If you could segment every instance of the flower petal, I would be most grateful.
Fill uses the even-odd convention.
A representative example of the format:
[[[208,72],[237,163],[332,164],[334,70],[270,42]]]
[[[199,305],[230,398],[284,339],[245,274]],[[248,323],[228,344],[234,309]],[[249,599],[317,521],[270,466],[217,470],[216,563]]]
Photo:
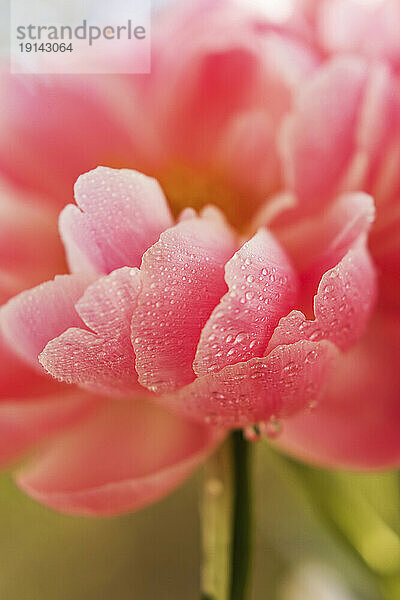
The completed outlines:
[[[132,337],[140,383],[152,391],[165,391],[175,389],[193,380],[194,376],[192,365],[201,331],[215,306],[226,291],[224,276],[224,266],[237,248],[237,240],[227,225],[213,213],[208,212],[201,218],[185,220],[161,234],[159,241],[144,254],[141,269],[142,289],[137,307],[132,320]]]
[[[213,371],[217,371],[227,365],[245,361],[256,356],[263,356],[270,337],[280,318],[294,306],[297,289],[296,275],[284,251],[266,229],[261,229],[227,263],[225,269],[225,279],[229,289],[214,310],[202,331],[193,366],[195,373],[200,376]]]
[[[321,465],[336,468],[379,469],[400,466],[400,405],[399,401],[400,385],[400,372],[398,367],[400,355],[400,329],[395,315],[388,314],[383,318],[376,318],[359,344],[340,357],[317,407],[310,413],[300,413],[287,421],[277,444],[280,448],[301,459]]]
[[[65,262],[62,249],[57,230],[55,213],[43,206],[43,200],[40,196],[32,202],[32,197],[21,193],[0,178],[0,302],[4,302],[10,297],[25,288],[36,284],[65,270]]]
[[[135,359],[130,334],[132,314],[136,306],[140,284],[140,275],[138,270],[125,267],[104,276],[88,287],[85,293],[76,304],[76,309],[86,325],[96,333],[76,328],[71,328],[49,342],[38,359],[48,373],[59,380],[82,385],[101,392],[128,393],[139,389],[135,367]]]
[[[0,403],[0,465],[2,466],[12,460],[17,459],[33,445],[47,437],[65,429],[86,418],[98,403],[97,399],[83,392],[72,391],[60,393],[61,388],[58,384],[57,393],[49,394],[40,398],[26,400],[22,399],[5,401]]]
[[[158,239],[161,232],[172,225],[172,218],[164,194],[156,180],[136,171],[125,169],[120,170],[103,167],[99,167],[79,177],[75,185],[75,196],[78,206],[68,205],[60,215],[60,229],[62,238],[65,245],[69,264],[72,271],[86,271],[98,273],[108,273],[122,266],[139,267],[143,253]]]
[[[52,379],[46,377],[35,368],[29,365],[17,355],[13,351],[0,332],[0,401],[14,399],[24,399],[35,398],[59,391],[60,385]]]
[[[400,8],[397,0],[385,0],[377,3],[357,2],[350,0],[325,0],[320,3],[317,24],[317,29],[319,36],[319,40],[324,49],[331,52],[359,53],[372,59],[384,59],[398,69],[400,65],[400,43],[398,33],[400,25]]]
[[[11,348],[26,361],[42,371],[37,358],[49,340],[56,337],[69,327],[84,325],[75,308],[75,304],[91,281],[91,277],[77,274],[71,275],[58,276],[52,281],[46,282],[32,289],[20,293],[0,309],[0,325],[2,334]]]
[[[116,400],[109,403],[92,419],[76,429],[67,436],[56,441],[41,453],[35,462],[17,476],[18,485],[28,494],[48,506],[66,513],[85,515],[112,515],[138,509],[161,498],[181,483],[205,458],[221,438],[221,434],[212,428],[190,423],[146,402],[123,400]]]
[[[339,263],[323,275],[314,300],[315,320],[307,320],[304,314],[298,311],[294,311],[282,319],[273,334],[268,347],[270,351],[281,344],[294,343],[301,339],[316,340],[327,339],[343,350],[348,348],[358,340],[365,330],[376,300],[376,273],[366,246],[366,239],[361,239],[350,249]]]
[[[217,373],[210,373],[198,378],[192,383],[171,394],[161,396],[159,401],[175,411],[190,418],[227,427],[242,427],[274,417],[280,418],[297,411],[316,401],[324,384],[327,371],[337,351],[329,342],[312,342],[303,340],[294,344],[284,345],[276,348],[265,357],[249,359],[249,361],[227,366]]]
[[[56,75],[10,75],[4,68],[0,82],[2,112],[0,122],[2,137],[0,148],[0,170],[15,183],[28,191],[42,194],[50,205],[60,208],[70,200],[70,189],[79,174],[106,161],[116,166],[121,162],[126,165],[132,164],[132,156],[136,156],[134,142],[126,123],[118,115],[109,97],[119,89],[120,81],[114,77],[112,86],[98,78],[73,75],[60,77]],[[119,92],[120,106],[127,91]],[[131,121],[135,111],[131,109]]]
[[[368,195],[362,192],[352,192],[340,195],[328,208],[319,213],[276,229],[275,234],[287,251],[300,274],[302,298],[309,297],[314,294],[323,274],[337,264],[360,237],[369,232],[375,216],[375,209],[373,199]]]
[[[276,144],[277,128],[279,124],[268,111],[258,108],[240,113],[228,126],[218,146],[218,160],[229,184],[232,188],[242,190],[247,197],[247,201],[245,206],[240,206],[237,208],[245,211],[248,215],[252,211],[256,210],[259,200],[266,197],[280,185],[280,167]],[[253,206],[249,206],[246,204],[252,202]]]
[[[338,185],[357,150],[356,137],[358,113],[364,90],[367,72],[366,63],[356,58],[338,58],[329,62],[318,70],[316,74],[302,90],[296,107],[288,119],[283,130],[282,147],[288,185],[294,192],[297,197],[302,211],[311,212],[321,207],[321,203],[331,200],[332,194],[337,192]]]

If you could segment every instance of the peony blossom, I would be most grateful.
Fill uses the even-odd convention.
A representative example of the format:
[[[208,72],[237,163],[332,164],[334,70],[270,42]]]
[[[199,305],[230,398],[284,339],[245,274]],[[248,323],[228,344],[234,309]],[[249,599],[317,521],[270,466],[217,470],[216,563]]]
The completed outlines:
[[[306,2],[288,25],[277,26],[224,2],[203,1],[158,18],[154,32],[152,75],[97,78],[4,76],[1,118],[0,169],[5,182],[1,195],[0,302],[20,292],[0,309],[0,461],[8,463],[34,446],[39,452],[17,475],[18,484],[32,496],[59,510],[83,514],[112,514],[138,508],[172,490],[200,464],[232,428],[245,428],[250,438],[265,432],[276,446],[304,460],[333,467],[379,468],[399,465],[399,329],[396,318],[399,302],[399,79],[395,39],[379,34],[388,45],[367,47],[350,32],[356,21],[347,18],[350,34],[346,39],[335,37],[336,11],[344,10],[343,2]],[[54,223],[57,210],[70,201],[72,182],[84,171],[75,185],[75,201],[62,209],[59,225],[70,274],[52,277],[67,270]],[[369,32],[371,12],[362,18]],[[379,15],[395,5],[387,0]],[[381,33],[391,23],[381,17]]]
[[[18,477],[19,485],[34,497],[55,508],[73,512],[116,512],[133,508],[165,490],[182,477],[181,464],[170,466],[165,480],[152,483],[136,481],[136,452],[146,467],[153,468],[154,454],[185,462],[184,475],[229,429],[261,423],[267,432],[289,417],[315,408],[338,354],[352,346],[364,332],[375,302],[375,271],[365,243],[374,212],[371,197],[361,193],[342,195],[326,218],[323,239],[315,239],[310,261],[298,273],[284,249],[267,228],[262,227],[244,243],[216,208],[207,206],[200,214],[186,208],[175,223],[163,192],[155,180],[137,172],[100,167],[80,177],[75,186],[76,205],[66,205],[60,216],[60,230],[71,272],[23,292],[4,305],[0,313],[1,332],[10,349],[39,372],[46,372],[64,384],[76,384],[89,392],[85,402],[92,405],[81,426],[65,440],[52,443]],[[166,407],[181,419],[179,428],[168,412],[163,419],[172,421],[173,438],[161,443],[169,428],[162,423],[155,449],[153,425],[158,429],[155,405]],[[315,283],[319,287],[314,301],[314,319],[305,316],[309,287]],[[112,467],[113,488],[103,480]],[[144,435],[143,422],[151,429]],[[118,472],[122,481],[114,482]],[[145,448],[134,449],[141,442]]]

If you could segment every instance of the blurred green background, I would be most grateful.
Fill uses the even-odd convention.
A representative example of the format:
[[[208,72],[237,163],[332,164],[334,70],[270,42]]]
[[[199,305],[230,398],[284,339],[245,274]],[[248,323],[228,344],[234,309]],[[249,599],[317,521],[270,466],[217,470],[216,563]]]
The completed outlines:
[[[254,466],[256,529],[254,555],[253,600],[396,600],[400,598],[400,522],[399,475],[393,472],[370,475],[354,475],[324,471],[303,466],[274,452],[265,441],[255,447]],[[62,516],[44,508],[25,496],[15,487],[9,474],[5,473],[0,477],[0,600],[199,600],[199,561],[200,535],[198,509],[198,488],[201,483],[201,471],[196,476],[165,500],[133,515],[110,519],[87,519]]]

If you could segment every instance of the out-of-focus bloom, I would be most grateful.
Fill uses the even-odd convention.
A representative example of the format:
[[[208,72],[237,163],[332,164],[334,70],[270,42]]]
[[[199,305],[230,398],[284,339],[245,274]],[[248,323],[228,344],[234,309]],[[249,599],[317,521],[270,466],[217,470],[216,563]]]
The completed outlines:
[[[280,121],[291,105],[293,92],[318,63],[315,53],[292,31],[268,22],[227,0],[199,0],[178,3],[154,19],[152,30],[152,63],[150,75],[86,77],[72,76],[4,76],[2,84],[0,165],[3,173],[25,188],[43,193],[52,204],[61,207],[70,200],[72,185],[80,174],[102,164],[113,167],[131,167],[156,177],[163,185],[176,215],[185,205],[200,208],[210,202],[223,207],[232,222],[241,225],[268,194],[280,189],[281,175],[277,151],[277,135]]]
[[[24,489],[47,504],[69,512],[113,513],[136,508],[163,495],[184,479],[215,446],[228,428],[256,426],[287,451],[318,464],[364,468],[398,465],[400,458],[399,352],[400,329],[394,316],[399,304],[399,84],[395,59],[386,54],[369,55],[360,46],[348,48],[321,43],[319,5],[311,2],[284,28],[251,16],[225,1],[203,1],[161,17],[155,26],[151,76],[74,77],[4,76],[6,95],[1,101],[0,171],[24,198],[4,205],[5,220],[1,219],[0,286],[1,300],[65,270],[52,221],[54,209],[67,203],[75,176],[99,164],[138,169],[159,179],[177,219],[176,223],[157,183],[137,172],[100,169],[80,177],[76,186],[77,206],[67,206],[61,214],[60,229],[72,275],[65,275],[18,296],[1,309],[0,461],[20,455],[34,443],[73,426],[70,433],[56,438],[18,479]],[[202,208],[210,202],[220,207],[237,230],[233,230],[215,208]],[[43,367],[63,384],[43,375]]]
[[[400,5],[398,0],[374,0],[370,2],[359,0],[300,0],[295,4],[296,12],[293,21],[296,25],[296,30],[301,33],[325,55],[342,53],[362,55],[371,60],[383,60],[398,72],[400,65],[400,42],[398,34],[398,29],[400,25]]]

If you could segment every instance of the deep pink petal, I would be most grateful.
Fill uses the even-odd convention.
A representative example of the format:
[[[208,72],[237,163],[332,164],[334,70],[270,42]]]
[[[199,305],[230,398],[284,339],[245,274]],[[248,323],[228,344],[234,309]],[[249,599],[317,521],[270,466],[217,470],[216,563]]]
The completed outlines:
[[[338,264],[323,275],[314,300],[314,320],[307,320],[303,313],[294,310],[287,317],[283,317],[273,334],[268,347],[270,351],[281,344],[294,343],[301,339],[316,340],[326,339],[332,342],[342,349],[347,349],[357,341],[365,331],[367,325],[376,300],[376,273],[366,246],[365,239],[360,239],[346,254]]]
[[[208,423],[213,423],[226,427],[241,427],[261,421],[267,421],[272,417],[278,418],[286,416],[304,408],[317,400],[325,380],[326,374],[336,353],[335,348],[327,342],[312,342],[304,340],[293,344],[276,348],[265,357],[249,359],[249,361],[227,366],[217,373],[210,373],[198,378],[192,383],[169,395],[161,396],[160,401],[180,414]]]
[[[162,234],[159,241],[144,254],[141,269],[142,288],[137,309],[134,313],[132,323],[132,337],[140,383],[152,391],[165,391],[175,389],[193,380],[194,376],[192,365],[201,331],[215,306],[226,291],[224,276],[224,266],[237,248],[237,241],[234,234],[218,215],[212,211],[199,218],[185,220]]]
[[[400,387],[400,371],[398,367],[400,356],[400,330],[395,315],[387,315],[386,319],[376,319],[358,345],[339,357],[336,368],[332,372],[327,386],[318,406],[311,412],[296,415],[285,423],[282,434],[277,441],[279,447],[301,459],[321,465],[337,468],[378,469],[396,467],[400,464],[400,405],[399,401]]]
[[[225,279],[229,289],[214,310],[202,331],[193,366],[195,373],[199,376],[218,370],[228,365],[243,362],[254,357],[263,355],[270,337],[280,318],[285,315],[294,306],[297,290],[297,280],[296,275],[285,253],[270,233],[265,229],[260,229],[233,257],[225,266]]]
[[[60,215],[60,229],[62,238],[66,248],[69,265],[72,271],[88,271],[98,273],[108,273],[122,266],[136,267],[140,265],[142,255],[158,238],[161,232],[172,225],[172,218],[164,195],[157,181],[141,173],[126,169],[119,170],[103,167],[99,167],[79,177],[75,185],[75,197],[79,208],[69,204]]]
[[[54,434],[64,430],[87,417],[98,403],[97,399],[83,392],[71,391],[67,392],[58,385],[58,390],[33,400],[13,399],[0,403],[0,465],[2,466],[12,460],[17,459],[33,445]],[[27,389],[30,382],[26,382]]]
[[[12,349],[26,361],[42,371],[37,358],[49,340],[59,335],[69,327],[84,325],[75,308],[75,304],[91,281],[91,277],[77,274],[71,275],[58,276],[52,281],[46,282],[32,289],[20,293],[0,309],[0,320],[1,332],[5,339]]]
[[[41,397],[59,391],[61,386],[53,380],[44,376],[14,353],[3,337],[0,332],[0,401],[13,399],[25,399]]]
[[[221,438],[221,434],[210,428],[188,422],[146,402],[116,400],[107,404],[97,416],[75,430],[69,435],[56,441],[41,453],[34,463],[17,476],[18,485],[31,496],[48,506],[67,513],[86,515],[111,515],[138,509],[161,498],[181,483],[206,457]]]
[[[39,357],[40,363],[53,377],[68,383],[75,383],[104,392],[128,393],[139,389],[135,367],[135,357],[131,341],[131,322],[132,314],[137,304],[138,293],[140,288],[140,275],[138,270],[125,267],[113,272],[109,275],[101,278],[89,286],[76,305],[76,309],[86,325],[94,332],[76,328],[71,328],[49,342]]]
[[[379,212],[376,224],[371,234],[371,252],[379,270],[380,279],[379,281],[380,301],[385,307],[400,308],[400,202],[395,202],[387,210]]]

